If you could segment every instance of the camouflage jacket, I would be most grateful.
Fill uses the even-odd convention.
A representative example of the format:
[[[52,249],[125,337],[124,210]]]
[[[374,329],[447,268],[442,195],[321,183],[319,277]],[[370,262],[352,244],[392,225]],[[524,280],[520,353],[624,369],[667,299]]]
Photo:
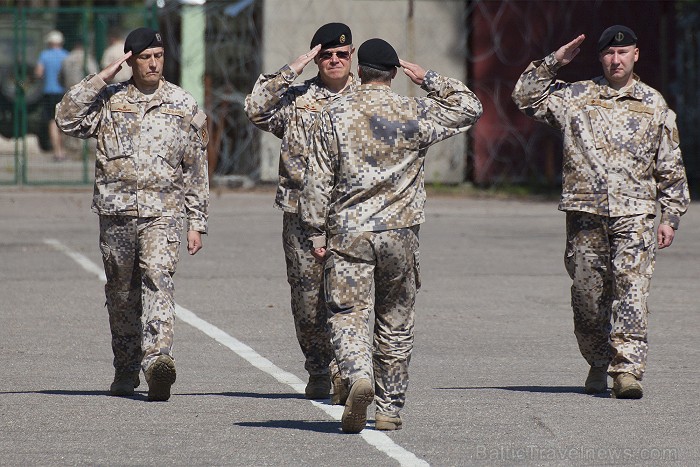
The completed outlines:
[[[188,229],[206,233],[209,194],[206,146],[208,139],[205,113],[199,110],[193,97],[182,89],[166,81],[153,96],[141,94],[130,81],[107,86],[98,75],[90,75],[72,88],[57,106],[56,121],[60,129],[67,134],[80,138],[94,137],[97,141],[93,210],[102,215],[122,215],[144,217],[187,215]]]
[[[281,139],[279,167],[279,181],[276,195],[275,206],[287,212],[297,212],[298,198],[302,187],[307,161],[307,138],[312,125],[325,105],[347,92],[355,89],[357,83],[351,74],[349,84],[342,93],[334,93],[327,89],[318,76],[307,80],[303,84],[292,86],[292,82],[299,76],[286,64],[278,72],[271,74],[264,74],[259,77],[252,91],[245,99],[245,112],[252,123],[261,130],[270,132]]]
[[[335,101],[323,110],[312,135],[310,156],[300,203],[300,212],[303,220],[319,233],[312,238],[315,247],[325,245],[325,234],[383,230],[410,227],[424,222],[424,160],[428,146],[465,131],[481,116],[482,106],[476,96],[461,82],[427,71],[422,87],[429,92],[428,97],[410,98],[395,94],[389,86],[377,84],[362,84],[357,90]]]
[[[640,81],[636,74],[633,84],[619,91],[612,89],[604,77],[571,83],[554,80],[560,66],[553,53],[542,60],[532,62],[518,80],[512,95],[517,106],[529,116],[553,126],[563,134],[563,178],[562,195],[559,209],[565,211],[573,210],[613,217],[641,214],[655,214],[657,199],[661,207],[661,222],[676,228],[690,201],[685,171],[679,146],[679,139],[674,112],[670,110],[660,93]]]

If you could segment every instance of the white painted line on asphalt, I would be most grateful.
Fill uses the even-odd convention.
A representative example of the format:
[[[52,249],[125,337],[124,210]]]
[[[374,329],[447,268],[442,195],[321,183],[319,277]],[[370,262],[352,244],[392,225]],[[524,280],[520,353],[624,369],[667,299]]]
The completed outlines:
[[[55,239],[44,239],[44,243],[65,254],[72,259],[87,271],[96,275],[101,281],[106,282],[106,277],[103,268],[95,264],[82,254],[72,250]]]
[[[280,382],[289,386],[298,393],[304,394],[305,383],[295,375],[283,370],[248,346],[217,327],[200,318],[192,312],[176,304],[176,314],[179,318],[230,349],[239,356],[255,367],[268,374]],[[370,429],[365,429],[360,434],[367,443],[399,462],[401,466],[429,466],[428,463],[395,443],[392,439],[382,432]],[[55,239],[44,239],[44,243],[67,255],[85,270],[96,275],[103,282],[107,282],[103,269],[81,254],[72,250]],[[314,405],[322,410],[335,420],[340,421],[343,411],[343,407],[315,401],[309,401]]]

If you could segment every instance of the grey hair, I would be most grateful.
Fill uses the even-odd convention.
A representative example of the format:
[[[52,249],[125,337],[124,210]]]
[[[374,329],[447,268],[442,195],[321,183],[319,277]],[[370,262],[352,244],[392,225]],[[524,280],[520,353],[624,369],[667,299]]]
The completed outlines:
[[[391,70],[380,70],[364,65],[358,65],[360,71],[361,79],[362,83],[371,82],[377,82],[388,83],[392,80],[395,69]]]

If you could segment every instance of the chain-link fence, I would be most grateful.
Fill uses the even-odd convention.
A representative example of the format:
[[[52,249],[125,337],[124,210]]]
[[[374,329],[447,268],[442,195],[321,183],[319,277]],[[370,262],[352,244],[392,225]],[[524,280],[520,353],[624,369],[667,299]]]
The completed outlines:
[[[593,47],[602,29],[614,23],[630,24],[640,38],[641,58],[635,69],[644,81],[661,91],[678,115],[682,149],[691,182],[700,180],[700,134],[695,130],[700,123],[698,74],[700,59],[700,1],[620,1],[616,2],[552,0],[532,1],[510,0],[397,0],[366,2],[366,9],[399,10],[400,3],[438,9],[463,4],[463,17],[433,37],[420,37],[422,42],[456,38],[449,58],[467,63],[467,80],[485,105],[485,113],[473,132],[472,143],[460,157],[467,158],[465,180],[481,185],[521,183],[555,186],[560,182],[561,149],[556,132],[521,115],[509,97],[516,79],[531,60],[540,59],[582,31],[588,35],[582,54],[560,73],[563,80],[587,79],[602,73]],[[136,9],[94,7],[45,9],[29,8],[0,9],[0,132],[4,138],[21,137],[15,140],[0,139],[0,183],[89,183],[92,174],[90,149],[79,142],[65,138],[67,162],[55,163],[42,103],[42,80],[34,77],[34,68],[48,32],[55,29],[65,34],[65,50],[72,51],[78,42],[84,43],[87,54],[99,62],[109,45],[110,32],[118,34],[146,24],[162,31],[166,44],[165,79],[180,84],[182,50],[193,38],[183,37],[181,1],[159,0],[152,7]],[[199,6],[205,17],[205,39],[204,105],[210,124],[209,169],[219,175],[237,175],[257,182],[261,177],[260,133],[250,124],[243,111],[244,99],[262,70],[262,40],[267,22],[262,13],[265,0],[209,1]],[[349,9],[347,3],[333,0],[327,4]],[[83,72],[87,71],[87,59],[83,61]],[[446,31],[457,24],[460,30]]]
[[[14,8],[0,8],[0,183],[45,184],[72,184],[89,183],[93,175],[91,159],[93,142],[87,142],[66,136],[57,131],[52,134],[52,109],[62,92],[87,74],[99,70],[100,61],[112,45],[122,53],[124,33],[139,26],[157,27],[157,10],[153,8],[120,8],[98,7],[31,8],[19,6]],[[58,68],[51,63],[59,58],[63,60]]]

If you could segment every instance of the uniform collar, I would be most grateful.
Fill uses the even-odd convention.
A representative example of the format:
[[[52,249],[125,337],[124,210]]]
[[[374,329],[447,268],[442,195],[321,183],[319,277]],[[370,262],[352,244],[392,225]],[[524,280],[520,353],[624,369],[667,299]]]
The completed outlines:
[[[598,82],[600,90],[600,98],[613,98],[626,96],[638,100],[642,100],[644,95],[639,76],[635,73],[633,73],[633,83],[630,85],[618,91],[612,88],[609,82],[605,77],[601,76]]]
[[[129,81],[129,85],[127,89],[126,98],[130,103],[134,103],[157,102],[158,104],[171,101],[172,92],[170,83],[161,78],[163,83],[159,89],[152,95],[147,95],[140,92],[133,82],[133,76]]]
[[[339,95],[355,90],[357,86],[357,81],[352,73],[350,73],[349,78],[349,82],[343,90],[337,93],[331,92],[325,85],[321,79],[318,73],[314,79],[313,77],[312,83],[315,88],[315,92],[320,96],[328,98],[332,98]]]

